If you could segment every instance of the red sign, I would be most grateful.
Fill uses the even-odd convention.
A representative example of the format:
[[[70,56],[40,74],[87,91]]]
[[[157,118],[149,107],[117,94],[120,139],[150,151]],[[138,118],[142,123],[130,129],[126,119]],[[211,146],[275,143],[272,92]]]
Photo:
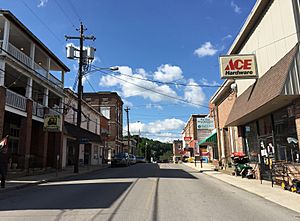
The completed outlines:
[[[188,141],[192,140],[192,137],[184,137],[185,142],[186,141]]]

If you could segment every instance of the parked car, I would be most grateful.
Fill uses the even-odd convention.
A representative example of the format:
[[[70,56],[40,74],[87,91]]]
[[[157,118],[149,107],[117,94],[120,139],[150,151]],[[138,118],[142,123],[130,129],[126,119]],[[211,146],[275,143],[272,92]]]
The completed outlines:
[[[136,163],[146,163],[146,159],[144,157],[140,156],[136,156]]]
[[[128,166],[130,165],[130,161],[128,153],[119,153],[115,155],[114,156],[111,160],[111,167],[120,166]]]
[[[131,165],[136,164],[136,159],[135,155],[131,154],[129,154],[129,161]]]

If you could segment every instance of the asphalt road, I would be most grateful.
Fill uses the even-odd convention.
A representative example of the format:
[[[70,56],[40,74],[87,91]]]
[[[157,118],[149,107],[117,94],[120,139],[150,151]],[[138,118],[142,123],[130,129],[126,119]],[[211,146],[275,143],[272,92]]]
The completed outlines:
[[[53,182],[0,194],[0,219],[5,221],[16,220],[56,221],[61,220],[111,220],[128,221],[157,220],[166,221],[201,220],[240,221],[247,220],[281,221],[300,220],[300,214],[292,211],[252,194],[195,171],[183,165],[163,164],[139,164],[126,168],[110,168],[91,174],[79,176],[73,179],[68,179],[57,182]]]

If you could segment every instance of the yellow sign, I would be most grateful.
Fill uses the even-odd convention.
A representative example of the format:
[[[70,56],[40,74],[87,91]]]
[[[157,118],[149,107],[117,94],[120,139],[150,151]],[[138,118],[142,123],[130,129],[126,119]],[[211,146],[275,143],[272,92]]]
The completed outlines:
[[[62,130],[62,115],[54,115],[46,114],[44,118],[44,131],[53,132],[61,132]]]

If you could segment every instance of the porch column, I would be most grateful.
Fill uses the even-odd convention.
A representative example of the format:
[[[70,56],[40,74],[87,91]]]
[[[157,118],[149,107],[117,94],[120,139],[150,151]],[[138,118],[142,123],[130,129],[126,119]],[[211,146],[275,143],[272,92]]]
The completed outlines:
[[[5,84],[4,85],[5,81],[5,61],[4,60],[0,60],[0,86],[4,86]]]
[[[24,162],[22,162],[23,166],[26,171],[29,167],[30,153],[31,142],[32,124],[32,115],[33,101],[29,99],[27,99],[26,109],[27,111],[27,116],[26,118],[22,118],[21,122],[20,135],[20,152],[23,154],[24,158]]]
[[[4,133],[3,135],[4,125],[4,119],[5,111],[6,95],[6,88],[2,86],[0,86],[0,97],[4,99],[0,99],[0,139],[4,137],[5,135]]]
[[[50,70],[51,64],[51,60],[48,56],[47,61],[47,68],[48,74],[47,78],[50,79]]]
[[[64,85],[64,79],[65,71],[61,71],[61,80],[63,87]]]
[[[28,99],[32,99],[32,92],[33,82],[32,78],[28,78],[27,82],[26,91],[26,96]]]
[[[47,88],[45,88],[44,91],[43,101],[43,105],[46,107],[48,107],[49,93],[49,89]]]
[[[43,135],[44,137],[43,142],[42,159],[43,157],[42,163],[42,167],[45,169],[47,166],[47,159],[48,143],[48,132],[46,131],[45,130]],[[49,109],[50,108],[46,107],[44,109],[44,114],[48,114],[49,113]]]
[[[30,52],[30,56],[32,59],[31,68],[34,69],[34,65],[35,61],[34,62],[35,54],[35,44],[31,43]]]
[[[5,52],[9,51],[8,50],[9,41],[10,27],[10,22],[6,19],[5,18],[4,26],[3,41],[2,47]]]

